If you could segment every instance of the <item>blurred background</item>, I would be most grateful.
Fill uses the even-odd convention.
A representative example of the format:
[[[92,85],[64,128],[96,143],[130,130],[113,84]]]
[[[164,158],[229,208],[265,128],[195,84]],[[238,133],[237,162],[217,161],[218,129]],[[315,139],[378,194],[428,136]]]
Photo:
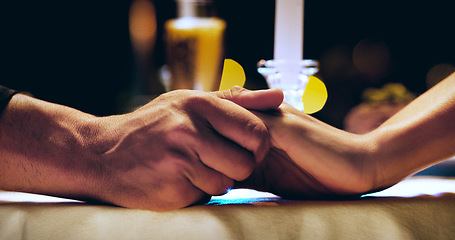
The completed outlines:
[[[38,98],[66,105],[100,116],[125,112],[165,91],[159,79],[161,67],[165,64],[163,33],[163,22],[176,16],[176,6],[174,0],[58,1],[4,0],[0,5],[2,11],[0,84],[19,90],[28,92]],[[326,106],[315,117],[338,128],[344,128],[344,119],[350,110],[362,102],[362,93],[369,88],[381,88],[388,83],[401,83],[410,92],[417,95],[455,70],[455,61],[453,1],[447,0],[419,1],[305,0],[304,58],[320,60],[320,71],[317,75],[327,85],[329,97]],[[260,59],[273,59],[274,19],[275,0],[219,0],[215,3],[218,17],[225,20],[227,24],[225,39],[225,57],[234,59],[244,67],[247,78],[246,87],[250,89],[268,88],[265,80],[256,70],[256,64]]]

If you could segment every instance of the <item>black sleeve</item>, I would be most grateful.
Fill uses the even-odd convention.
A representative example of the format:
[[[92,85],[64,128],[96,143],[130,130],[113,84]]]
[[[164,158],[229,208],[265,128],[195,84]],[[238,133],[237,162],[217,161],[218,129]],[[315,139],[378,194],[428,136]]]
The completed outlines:
[[[17,91],[10,89],[9,89],[5,87],[0,85],[0,114],[1,114],[8,104],[13,95],[17,93]]]

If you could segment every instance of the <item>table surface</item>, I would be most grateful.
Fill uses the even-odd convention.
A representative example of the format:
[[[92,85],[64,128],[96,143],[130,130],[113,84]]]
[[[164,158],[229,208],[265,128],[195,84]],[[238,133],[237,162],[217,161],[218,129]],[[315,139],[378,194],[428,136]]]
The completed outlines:
[[[109,206],[92,205],[77,201],[32,194],[9,192],[0,192],[0,239],[216,239],[366,239],[452,239],[455,233],[455,178],[427,177],[412,177],[382,192],[366,195],[359,199],[347,201],[292,201],[279,198],[273,194],[244,189],[236,189],[223,196],[215,197],[206,205],[195,206],[163,213]]]

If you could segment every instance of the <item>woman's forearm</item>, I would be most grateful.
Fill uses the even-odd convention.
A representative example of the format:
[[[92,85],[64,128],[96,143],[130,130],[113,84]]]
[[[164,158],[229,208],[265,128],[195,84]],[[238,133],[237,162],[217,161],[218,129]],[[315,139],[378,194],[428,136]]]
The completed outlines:
[[[273,146],[279,150],[274,152],[254,171],[252,177],[244,183],[260,182],[263,190],[269,190],[281,195],[303,197],[307,196],[361,194],[386,188],[397,183],[406,177],[433,164],[448,158],[455,154],[455,73],[424,94],[407,106],[377,129],[367,134],[361,135],[349,133],[335,128],[297,110],[285,104],[280,107],[280,111],[271,114],[263,113],[257,113],[266,124],[271,134]]]
[[[397,182],[402,178],[433,164],[451,157],[455,152],[455,73],[448,77],[443,81],[419,97],[387,121],[377,129],[365,136],[367,140],[372,140],[374,149],[373,156],[379,169],[377,182],[385,186],[389,184],[393,184]]]
[[[88,188],[86,168],[81,160],[90,159],[87,143],[88,136],[94,134],[93,129],[90,125],[90,119],[94,117],[74,109],[42,101],[17,93],[11,100],[9,104],[0,117],[0,189],[41,193],[63,196],[83,196]]]

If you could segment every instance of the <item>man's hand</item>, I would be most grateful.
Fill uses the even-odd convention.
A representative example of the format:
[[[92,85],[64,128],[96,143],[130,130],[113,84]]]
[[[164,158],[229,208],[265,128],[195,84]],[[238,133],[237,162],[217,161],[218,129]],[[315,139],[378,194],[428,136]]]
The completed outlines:
[[[0,188],[5,190],[29,192],[81,199],[92,199],[126,207],[163,211],[180,208],[208,199],[212,195],[223,194],[233,186],[233,180],[240,181],[246,179],[257,164],[263,160],[269,149],[269,134],[263,122],[251,112],[239,106],[234,102],[247,102],[258,103],[260,109],[277,108],[281,103],[280,92],[250,92],[237,87],[230,91],[211,93],[187,90],[174,91],[162,95],[146,105],[128,114],[105,117],[97,117],[63,106],[46,102],[19,94],[14,97],[0,118]]]
[[[196,91],[180,90],[164,94],[143,107],[129,114],[104,118],[102,125],[105,129],[97,141],[109,145],[99,161],[102,167],[103,177],[100,188],[99,197],[108,202],[127,207],[160,210],[168,210],[187,206],[211,195],[222,195],[233,186],[233,180],[241,181],[247,178],[258,163],[262,161],[269,149],[269,135],[266,127],[260,119],[250,112],[228,100],[242,101],[241,91],[230,91],[210,94]],[[279,103],[270,103],[267,108],[279,105]]]

